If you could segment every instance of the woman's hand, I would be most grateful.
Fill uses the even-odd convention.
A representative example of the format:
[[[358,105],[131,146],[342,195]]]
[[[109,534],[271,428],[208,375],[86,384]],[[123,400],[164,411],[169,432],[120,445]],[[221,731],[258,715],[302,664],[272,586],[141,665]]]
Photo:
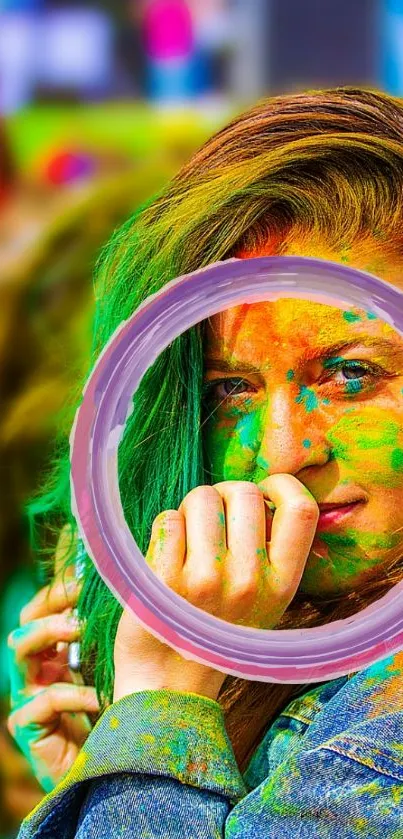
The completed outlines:
[[[72,613],[78,599],[80,584],[73,578],[73,569],[66,574],[63,581],[58,573],[58,565],[64,557],[66,533],[62,533],[56,552],[55,567],[55,577],[51,584],[41,589],[23,609],[20,616],[20,626],[9,635],[11,695],[11,713],[8,719],[8,729],[29,761],[38,780],[45,791],[49,792],[62,778],[70,768],[92,728],[87,713],[99,713],[99,706],[94,687],[83,686],[82,677],[68,668],[68,643],[80,638],[80,629]]]
[[[154,521],[146,561],[164,583],[194,605],[225,621],[269,630],[275,627],[296,593],[315,534],[319,513],[315,499],[297,479],[289,475],[273,475],[257,485],[243,481],[225,481],[212,486],[197,487],[188,493],[178,510],[164,511]],[[126,607],[120,620],[115,641],[115,675],[114,702],[125,695],[145,689],[167,689],[197,693],[216,699],[227,674],[196,662],[187,660],[146,631],[138,621],[130,608]],[[275,506],[274,517],[267,506],[268,500]]]

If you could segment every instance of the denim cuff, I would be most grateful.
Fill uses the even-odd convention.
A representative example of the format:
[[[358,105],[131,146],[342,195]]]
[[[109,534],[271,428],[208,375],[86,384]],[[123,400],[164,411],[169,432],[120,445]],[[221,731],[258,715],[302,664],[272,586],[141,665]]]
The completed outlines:
[[[183,783],[207,789],[225,796],[235,803],[247,793],[225,727],[223,710],[217,701],[193,693],[165,690],[144,690],[124,697],[107,708],[89,736],[82,751],[83,772],[86,777],[94,777],[119,771],[131,771],[142,774],[163,775],[174,778]]]
[[[118,773],[131,773],[171,777],[183,783],[226,796],[234,805],[248,793],[237,763],[224,723],[224,713],[218,702],[198,694],[168,690],[144,690],[125,696],[107,708],[95,725],[73,765],[55,789],[50,792],[27,818],[34,823],[40,822],[72,787],[95,778]]]

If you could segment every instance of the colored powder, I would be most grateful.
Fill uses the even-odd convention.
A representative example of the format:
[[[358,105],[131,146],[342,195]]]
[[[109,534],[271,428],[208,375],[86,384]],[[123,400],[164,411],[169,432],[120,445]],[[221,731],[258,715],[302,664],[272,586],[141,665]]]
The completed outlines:
[[[384,446],[396,446],[400,429],[399,424],[391,421],[379,422],[379,416],[369,416],[368,412],[363,415],[345,415],[328,433],[328,439],[334,449],[334,455],[344,459],[351,459],[355,449],[363,450],[378,449]]]
[[[346,382],[345,389],[346,393],[352,394],[360,392],[362,389],[362,383],[360,380],[356,379],[351,379],[353,380],[349,380]]]
[[[343,313],[343,319],[350,323],[356,322],[361,320],[361,316],[352,311],[346,311],[344,312]]]
[[[236,431],[239,436],[240,445],[244,448],[248,448],[253,450],[256,446],[257,435],[258,431],[258,421],[255,413],[251,413],[244,416],[237,426]]]
[[[358,545],[362,551],[370,551],[376,549],[389,549],[395,547],[399,541],[399,534],[389,534],[357,531],[350,529],[341,534],[326,532],[321,533],[321,540],[332,550],[336,553],[341,553]],[[374,559],[374,565],[378,560]]]
[[[391,465],[393,470],[398,471],[403,471],[403,449],[397,448],[392,451],[391,460]]]
[[[324,369],[328,369],[345,362],[345,358],[338,356],[340,357],[334,357],[328,358],[323,361],[323,365]]]
[[[310,413],[317,408],[319,403],[316,395],[313,389],[302,385],[299,390],[301,390],[295,400],[297,404],[303,403],[305,407],[307,412]]]

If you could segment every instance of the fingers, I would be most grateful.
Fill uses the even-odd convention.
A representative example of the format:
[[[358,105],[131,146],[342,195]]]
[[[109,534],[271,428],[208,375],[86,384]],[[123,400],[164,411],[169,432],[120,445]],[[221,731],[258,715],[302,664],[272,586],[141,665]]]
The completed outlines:
[[[159,578],[168,586],[176,590],[181,573],[185,556],[186,546],[186,538],[185,523],[183,514],[176,510],[169,510],[163,512],[156,517],[153,523],[149,547],[145,558],[147,562]]]
[[[90,713],[98,713],[100,708],[94,687],[82,686],[65,683],[55,683],[34,696],[29,701],[12,711],[8,718],[8,728],[13,737],[19,742],[21,731],[31,725],[39,725],[45,728],[49,727],[59,719],[60,714],[70,712],[77,713],[81,712]]]
[[[20,616],[20,625],[22,626],[33,620],[44,617],[48,615],[61,612],[68,608],[75,606],[77,602],[81,588],[82,583],[74,579],[65,582],[57,578],[52,584],[42,588],[21,611]]]
[[[79,638],[81,629],[77,618],[71,613],[56,614],[33,621],[11,632],[8,638],[8,646],[14,653],[15,661],[17,665],[30,656],[36,655],[53,646],[60,641],[71,642]]]
[[[215,487],[207,486],[200,486],[190,491],[178,509],[183,511],[186,525],[186,562],[183,570],[185,587],[194,605],[200,606],[213,612],[219,606],[223,576],[223,566],[227,551],[224,504],[223,499]]]
[[[161,579],[196,606],[224,619],[268,628],[268,622],[277,620],[292,600],[298,588],[315,534],[319,515],[319,509],[314,498],[300,481],[290,475],[274,475],[257,485],[248,481],[226,481],[210,486],[199,486],[188,493],[177,511],[168,511],[156,517],[148,556],[150,563]]]
[[[295,593],[300,582],[308,555],[315,535],[319,514],[319,508],[314,498],[302,484],[294,476],[277,474],[265,479],[259,485],[267,498],[274,502],[276,508],[274,514],[269,552],[269,560],[271,572],[271,582],[275,593],[280,596],[285,596],[289,593],[290,601]]]
[[[262,576],[267,568],[268,560],[266,549],[266,511],[262,492],[254,483],[243,481],[228,481],[213,485],[224,500],[226,524],[226,536],[228,551],[225,562],[225,594],[233,609],[238,606],[242,610],[252,605],[255,600]],[[233,612],[234,618],[237,612]]]

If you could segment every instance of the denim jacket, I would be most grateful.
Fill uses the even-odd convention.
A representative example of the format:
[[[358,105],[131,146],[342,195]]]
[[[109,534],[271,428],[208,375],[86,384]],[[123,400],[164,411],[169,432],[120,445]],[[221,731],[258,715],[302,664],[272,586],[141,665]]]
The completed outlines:
[[[268,730],[242,776],[224,725],[223,712],[218,702],[195,694],[165,690],[146,690],[126,696],[108,707],[96,724],[69,773],[23,822],[18,839],[125,839],[130,836],[142,839],[317,839],[403,839],[403,651],[349,677],[344,676],[308,690],[288,704]]]

